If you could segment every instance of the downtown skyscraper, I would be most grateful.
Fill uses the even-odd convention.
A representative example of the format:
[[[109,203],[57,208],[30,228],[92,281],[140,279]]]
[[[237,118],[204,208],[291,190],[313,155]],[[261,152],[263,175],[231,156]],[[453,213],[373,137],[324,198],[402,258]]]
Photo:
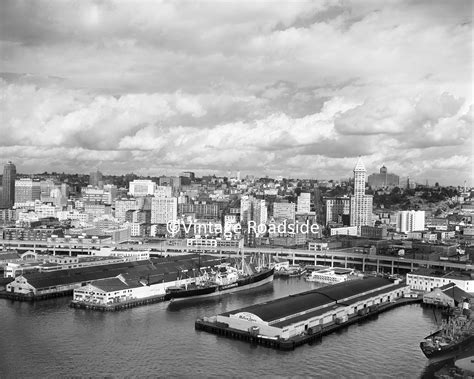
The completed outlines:
[[[368,225],[372,225],[371,219],[373,199],[372,195],[365,195],[365,185],[367,174],[367,172],[361,158],[359,158],[353,171],[354,173],[354,192],[350,200],[350,225],[358,227]]]
[[[16,168],[14,164],[9,161],[4,167],[2,182],[2,189],[3,187],[2,197],[0,203],[1,208],[12,208],[15,202],[15,188],[16,172]]]

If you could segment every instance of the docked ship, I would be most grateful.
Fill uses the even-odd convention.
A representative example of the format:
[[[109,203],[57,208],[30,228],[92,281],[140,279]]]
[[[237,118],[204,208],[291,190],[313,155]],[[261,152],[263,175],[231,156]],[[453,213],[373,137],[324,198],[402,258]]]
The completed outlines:
[[[317,282],[329,284],[334,284],[343,282],[351,279],[351,275],[353,274],[353,269],[348,269],[333,267],[329,267],[331,268],[326,268],[312,271],[309,275],[305,277],[305,280],[312,282]]]
[[[471,313],[468,302],[463,302],[462,314],[458,308],[454,315],[443,321],[440,329],[434,333],[428,336],[420,343],[420,347],[426,357],[430,359],[441,359],[448,358],[452,355],[462,351],[465,348],[474,343],[474,323],[471,317]]]
[[[280,270],[275,272],[275,276],[283,277],[284,278],[299,277],[305,274],[306,273],[306,269],[305,268],[300,266],[301,265],[291,265],[287,268],[284,268]]]
[[[178,287],[168,287],[165,297],[165,300],[175,301],[189,299],[211,297],[257,287],[273,281],[274,269],[263,267],[255,268],[247,264],[242,264],[242,270],[237,268],[228,263],[216,266],[215,271],[206,271],[193,282],[189,285]]]

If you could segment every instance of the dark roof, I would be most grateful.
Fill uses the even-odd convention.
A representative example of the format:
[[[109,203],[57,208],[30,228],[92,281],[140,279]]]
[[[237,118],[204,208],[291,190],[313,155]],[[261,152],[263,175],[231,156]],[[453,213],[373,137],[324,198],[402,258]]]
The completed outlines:
[[[108,278],[114,278],[121,274],[130,279],[134,277],[137,281],[140,279],[150,279],[150,283],[157,283],[163,281],[175,280],[180,276],[185,275],[182,270],[187,270],[191,272],[193,268],[198,268],[199,266],[214,265],[220,263],[220,259],[208,256],[203,256],[199,259],[198,255],[194,254],[165,258],[103,265],[41,273],[30,273],[22,275],[30,285],[38,289],[81,282],[86,282]],[[157,279],[154,281],[151,280],[153,278]]]
[[[473,296],[459,288],[453,283],[449,283],[439,288],[441,291],[448,296],[452,298],[456,301],[459,302],[466,298],[468,299],[473,298]]]
[[[102,279],[93,282],[90,284],[106,292],[118,291],[120,290],[127,289],[130,287],[129,286],[118,278],[110,278],[106,279]]]
[[[314,308],[322,306],[360,294],[393,284],[393,282],[388,279],[377,277],[357,280],[351,280],[333,285],[328,286],[278,299],[236,310],[229,312],[223,313],[224,316],[241,312],[246,312],[251,313],[259,317],[266,322],[277,320],[281,318],[286,317]]]
[[[331,306],[326,307],[294,317],[272,324],[273,326],[281,328],[289,324],[292,324],[309,319],[310,318],[321,315],[330,311],[331,310],[336,310],[343,307],[349,306],[360,301],[366,300],[373,297],[380,295],[387,292],[387,289],[380,289],[382,290],[375,291],[365,295],[358,296],[355,298],[348,301],[337,303]],[[406,284],[393,285],[394,286],[389,289],[392,290],[406,287]]]
[[[6,253],[0,253],[0,261],[4,260],[19,259],[20,259],[20,254],[19,254],[16,252],[8,252]]]

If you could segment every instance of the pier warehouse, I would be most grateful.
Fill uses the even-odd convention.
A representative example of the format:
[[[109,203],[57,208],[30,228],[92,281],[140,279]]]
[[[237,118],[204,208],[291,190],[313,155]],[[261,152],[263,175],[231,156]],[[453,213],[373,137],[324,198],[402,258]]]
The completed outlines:
[[[220,259],[207,256],[201,258],[198,265],[197,256],[192,256],[191,258],[175,257],[169,260],[154,264],[152,269],[147,269],[140,272],[134,271],[119,275],[113,278],[102,279],[94,281],[84,286],[75,289],[73,295],[73,303],[78,304],[105,306],[116,305],[121,303],[156,297],[162,297],[165,301],[166,290],[170,287],[176,287],[189,285],[195,281],[196,276],[202,275],[205,271],[210,272],[216,264],[222,263]]]
[[[186,274],[199,266],[212,266],[220,263],[219,259],[207,256],[199,256],[195,254],[167,258],[146,260],[72,269],[43,273],[35,273],[20,275],[6,286],[6,293],[19,300],[24,299],[39,299],[61,295],[69,295],[76,289],[80,290],[96,280],[120,277],[133,278],[133,282],[141,282],[144,287],[153,278],[159,277],[161,280]],[[113,283],[119,283],[115,279]]]
[[[337,324],[343,324],[352,318],[367,314],[378,309],[385,304],[390,303],[410,292],[409,286],[383,278],[368,278],[362,280],[348,281],[282,298],[221,314],[216,317],[217,324],[226,324],[230,328],[237,330],[256,334],[260,337],[287,340],[303,334],[318,333],[327,327]]]

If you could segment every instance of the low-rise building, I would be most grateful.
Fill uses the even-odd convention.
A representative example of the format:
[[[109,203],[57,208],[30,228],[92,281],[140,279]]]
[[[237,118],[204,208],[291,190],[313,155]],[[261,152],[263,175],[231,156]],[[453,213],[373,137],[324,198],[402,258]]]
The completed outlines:
[[[453,308],[458,306],[462,302],[467,299],[468,301],[474,297],[466,292],[462,290],[453,283],[449,283],[443,286],[435,288],[434,290],[428,293],[423,295],[423,303],[437,306]]]
[[[467,293],[474,294],[474,272],[448,271],[435,270],[435,269],[421,268],[413,272],[407,274],[407,285],[409,285],[411,289],[426,292],[430,292],[437,288],[443,287],[445,284],[454,283],[459,288]]]

